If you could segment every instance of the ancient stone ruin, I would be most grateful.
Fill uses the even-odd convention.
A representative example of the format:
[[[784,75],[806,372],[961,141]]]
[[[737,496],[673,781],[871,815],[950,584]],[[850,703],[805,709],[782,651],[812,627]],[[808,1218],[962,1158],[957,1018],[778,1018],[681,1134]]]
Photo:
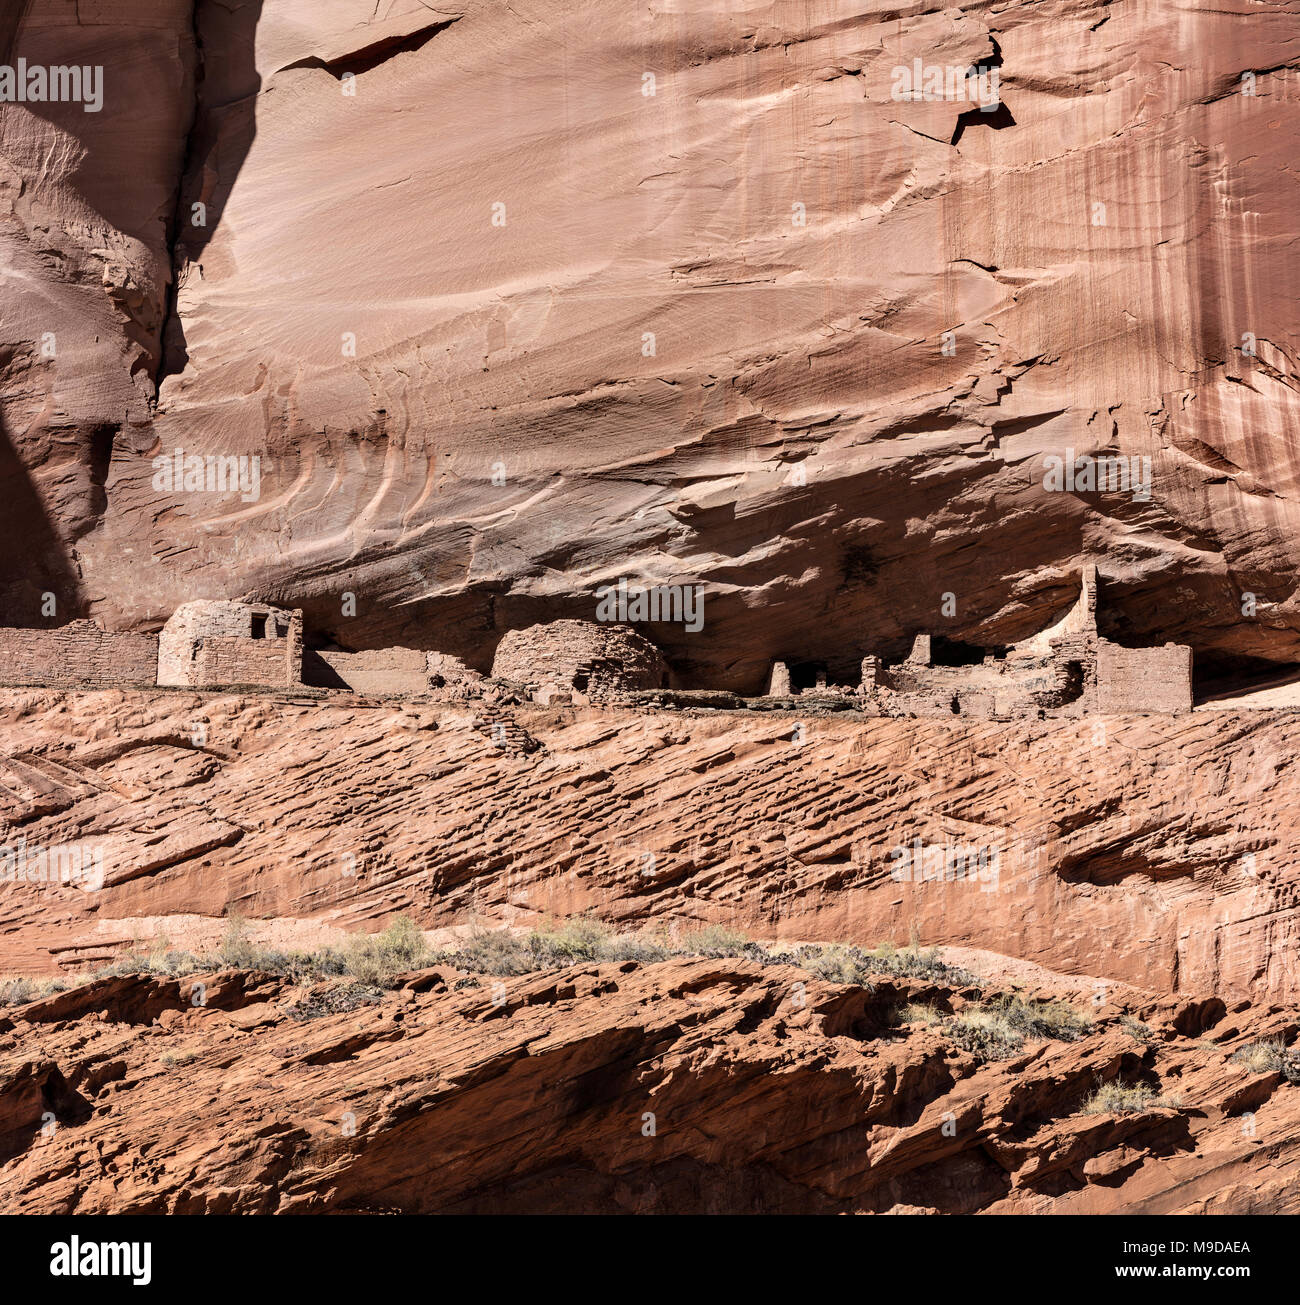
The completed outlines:
[[[87,620],[50,630],[0,629],[5,683],[57,687],[322,688],[379,696],[481,697],[486,693],[522,693],[541,705],[604,703],[647,706],[744,707],[744,700],[728,693],[670,688],[671,670],[654,644],[628,626],[564,619],[507,632],[497,646],[490,680],[451,655],[404,647],[358,651],[304,650],[303,613],[264,604],[205,600],[183,604],[157,635],[106,632]],[[1056,623],[1030,638],[1003,648],[975,649],[923,633],[916,635],[908,657],[890,666],[874,653],[863,657],[858,685],[829,684],[825,671],[814,668],[808,688],[793,688],[790,669],[779,661],[771,668],[765,700],[853,707],[873,715],[1010,719],[1038,716],[1187,711],[1192,707],[1192,651],[1184,645],[1129,649],[1103,637],[1097,631],[1098,578],[1095,566],[1083,571],[1078,600]]]
[[[497,648],[493,665],[493,677],[526,686],[540,703],[567,701],[578,703],[601,701],[623,692],[667,688],[670,672],[659,651],[649,641],[628,627],[575,620],[560,620],[506,633]]]
[[[157,684],[166,686],[211,687],[242,685],[287,688],[302,683],[302,614],[265,605],[203,600],[182,604],[165,624],[158,641]]]
[[[1187,711],[1192,707],[1192,649],[1170,643],[1154,648],[1127,648],[1098,635],[1096,622],[1098,577],[1095,565],[1084,569],[1078,600],[1062,618],[1042,632],[1009,647],[974,650],[945,643],[938,654],[931,634],[917,634],[907,658],[890,667],[875,655],[865,656],[856,695],[869,713],[893,716],[963,716],[981,719],[1012,719],[1036,716]],[[789,671],[777,662],[770,677],[772,695],[791,693]],[[817,685],[798,696],[844,695],[855,691],[828,687],[822,675]]]
[[[421,695],[445,690],[450,696],[477,696],[485,678],[456,657],[407,647],[396,647],[349,652],[338,650],[311,650],[304,655],[303,678],[308,686],[349,690],[355,693],[382,696]]]

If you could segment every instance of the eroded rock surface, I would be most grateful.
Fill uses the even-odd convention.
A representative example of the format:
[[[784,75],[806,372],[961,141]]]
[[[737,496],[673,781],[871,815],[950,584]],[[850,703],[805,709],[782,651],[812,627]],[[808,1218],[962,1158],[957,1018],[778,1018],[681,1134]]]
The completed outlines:
[[[0,888],[0,973],[70,970],[167,931],[167,917],[204,916],[218,934],[225,913],[373,930],[403,910],[427,928],[593,911],[613,922],[725,922],[759,936],[872,944],[885,940],[973,946],[1042,963],[1057,971],[1130,981],[1163,991],[1213,990],[1227,997],[1296,998],[1300,832],[1293,798],[1300,715],[1225,711],[1013,723],[845,718],[794,713],[682,713],[450,703],[318,702],[182,692],[80,694],[0,691],[0,788],[13,826],[0,841],[103,846],[103,888],[12,883]],[[976,848],[963,863],[927,869],[924,848]]]
[[[500,981],[432,970],[378,1003],[310,1019],[301,994],[222,976],[219,1002],[193,1006],[190,980],[173,981],[174,1003],[141,1025],[116,1014],[134,986],[152,995],[156,979],[120,980],[79,1011],[62,995],[0,1013],[0,1198],[9,1212],[290,1213],[323,1212],[996,1212],[1298,1212],[1300,1088],[1277,1071],[1255,1072],[1232,1057],[1254,1041],[1296,1037],[1297,1011],[1202,1000],[1138,1003],[1139,1024],[1112,1005],[1097,1006],[1082,1040],[1029,1040],[1013,1058],[984,1062],[927,1023],[897,1021],[900,1002],[963,1011],[973,994],[922,979],[879,978],[868,987],[831,984],[790,966],[703,959],[664,963],[587,966]],[[1120,1114],[1079,1113],[1098,1083],[1146,1084],[1178,1102]]]

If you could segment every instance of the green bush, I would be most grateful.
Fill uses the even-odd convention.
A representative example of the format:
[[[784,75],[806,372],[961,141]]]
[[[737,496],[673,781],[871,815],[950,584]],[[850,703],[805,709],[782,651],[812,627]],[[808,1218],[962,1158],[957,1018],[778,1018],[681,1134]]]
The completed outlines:
[[[360,982],[386,987],[400,974],[420,968],[431,960],[418,927],[407,916],[399,916],[381,933],[353,940],[344,950],[344,961],[347,974]]]

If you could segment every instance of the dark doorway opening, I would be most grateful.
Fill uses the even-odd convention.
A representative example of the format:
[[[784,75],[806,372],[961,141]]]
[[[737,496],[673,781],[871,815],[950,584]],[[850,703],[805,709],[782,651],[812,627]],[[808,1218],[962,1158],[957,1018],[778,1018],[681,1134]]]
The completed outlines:
[[[996,659],[1004,658],[1007,651],[1005,647],[984,647],[970,644],[940,636],[934,636],[931,641],[931,664],[943,666],[965,666],[982,664],[987,656],[991,654]]]

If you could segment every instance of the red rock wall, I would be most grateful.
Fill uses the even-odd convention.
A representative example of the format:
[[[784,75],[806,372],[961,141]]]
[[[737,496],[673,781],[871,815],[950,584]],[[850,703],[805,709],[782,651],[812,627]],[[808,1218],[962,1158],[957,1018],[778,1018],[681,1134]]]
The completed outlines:
[[[760,690],[772,659],[856,662],[871,647],[897,656],[910,630],[937,628],[945,591],[958,601],[942,632],[975,643],[1007,644],[1041,629],[1073,600],[1080,564],[1104,559],[1115,609],[1137,642],[1178,641],[1287,663],[1299,657],[1300,486],[1300,262],[1294,254],[1300,0],[1177,0],[893,7],[805,3],[652,6],[465,0],[452,23],[422,6],[303,0],[238,5],[167,0],[35,1],[17,47],[29,60],[107,65],[105,108],[3,106],[7,199],[18,216],[0,235],[9,284],[0,388],[13,459],[0,478],[35,495],[87,605],[119,627],[161,620],[195,592],[274,593],[342,647],[409,644],[462,653],[483,670],[503,629],[594,610],[594,586],[616,574],[706,584],[705,629],[654,632],[691,687]],[[893,99],[892,70],[915,59],[964,67],[994,52],[1010,122],[964,121],[965,104]],[[155,448],[268,456],[260,502],[154,490]],[[1044,459],[1103,442],[1151,461],[1151,499],[1045,490]],[[21,623],[37,625],[32,567],[0,569]],[[111,444],[111,474],[97,491],[95,439]],[[340,94],[339,70],[361,63],[355,98]],[[304,178],[320,178],[328,202],[303,206]],[[1242,615],[1243,576],[1259,600],[1259,617]],[[132,557],[167,555],[145,583]],[[357,593],[356,617],[341,616],[340,592]],[[195,202],[208,205],[207,227],[187,222]]]
[[[1199,711],[1177,715],[1010,722],[817,718],[792,712],[676,713],[519,707],[499,716],[465,706],[276,704],[269,724],[265,698],[184,693],[67,695],[26,690],[0,695],[0,783],[24,806],[31,840],[51,846],[100,828],[121,830],[141,873],[82,902],[25,894],[0,895],[0,972],[29,972],[103,956],[109,940],[128,946],[142,919],[177,914],[313,918],[356,929],[403,910],[427,927],[594,913],[620,925],[728,923],[761,937],[877,944],[883,940],[973,946],[1035,961],[1054,969],[1161,988],[1280,998],[1300,995],[1293,955],[1300,936],[1300,819],[1286,762],[1300,749],[1300,718],[1291,713]],[[894,880],[893,850],[919,837],[927,844],[985,845],[997,851],[997,882]],[[21,759],[55,739],[66,770],[57,788]],[[190,742],[195,718],[206,720],[204,752]]]

